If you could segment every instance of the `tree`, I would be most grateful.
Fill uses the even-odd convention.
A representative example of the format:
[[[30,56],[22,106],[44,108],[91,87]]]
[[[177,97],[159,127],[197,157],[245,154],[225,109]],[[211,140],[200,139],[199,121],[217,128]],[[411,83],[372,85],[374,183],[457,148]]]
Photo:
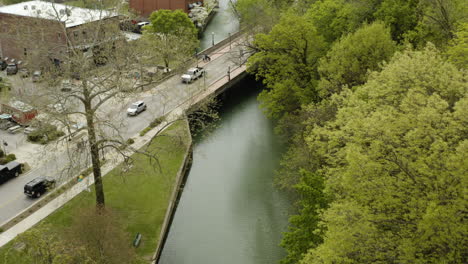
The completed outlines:
[[[450,44],[447,51],[448,56],[450,61],[461,69],[465,69],[468,68],[468,56],[467,58],[468,50],[468,23],[463,23],[459,26],[459,30],[455,33],[455,37]]]
[[[325,232],[323,244],[310,250],[302,263],[466,263],[465,245],[468,233],[465,227],[465,199],[468,141],[467,118],[468,87],[466,83],[466,73],[447,63],[432,45],[421,51],[406,51],[395,55],[389,63],[384,66],[381,72],[372,72],[367,83],[353,91],[345,90],[339,95],[333,95],[340,102],[336,118],[320,126],[311,126],[306,140],[310,149],[320,153],[324,161],[322,169],[326,185],[325,192],[334,200],[322,215],[323,227],[319,229]]]
[[[288,255],[280,262],[284,264],[295,263],[301,260],[308,249],[315,247],[323,242],[322,233],[316,231],[320,222],[320,212],[327,207],[328,202],[323,192],[324,190],[324,178],[320,175],[311,173],[303,169],[299,171],[302,175],[300,182],[294,186],[299,196],[298,203],[299,211],[296,215],[292,215],[289,219],[289,223],[288,232],[285,231],[281,244],[287,251]]]
[[[287,113],[291,113],[296,110],[303,104],[307,104],[318,99],[316,88],[316,81],[318,78],[317,67],[319,58],[324,53],[325,45],[322,37],[319,36],[314,26],[303,16],[298,16],[290,12],[291,13],[284,14],[279,23],[275,25],[269,34],[257,34],[254,41],[254,47],[257,52],[249,58],[247,65],[247,71],[256,74],[257,78],[262,80],[266,87],[259,97],[263,106],[268,114],[273,117],[280,117]]]
[[[138,46],[147,44],[136,42],[130,44],[120,30],[114,13],[103,10],[87,10],[90,14],[83,16],[98,19],[82,24],[71,32],[67,26],[68,16],[63,15],[56,4],[50,3],[50,8],[42,13],[56,14],[52,19],[39,21],[31,25],[31,32],[39,32],[46,26],[59,27],[59,36],[65,40],[55,45],[46,45],[41,39],[40,34],[20,35],[19,39],[28,43],[33,41],[36,46],[26,58],[28,65],[43,65],[44,82],[31,94],[25,94],[22,99],[48,115],[46,122],[56,124],[70,134],[63,140],[67,140],[85,131],[78,148],[76,142],[67,141],[69,161],[65,174],[74,176],[91,165],[93,174],[97,208],[105,207],[104,187],[102,181],[101,163],[107,151],[112,150],[123,156],[126,162],[132,162],[126,149],[132,147],[126,142],[128,135],[121,134],[126,121],[118,114],[124,111],[129,101],[139,96],[138,92],[159,78],[145,79],[147,66],[143,63],[150,56],[156,57],[156,54],[148,52],[148,48]],[[50,54],[56,50],[61,50],[56,55],[60,57],[51,62],[44,54]],[[18,23],[19,31],[23,33],[22,24]],[[73,6],[69,11],[74,14]],[[57,37],[57,33],[53,32],[53,36]],[[55,105],[61,105],[58,110]],[[159,73],[158,78],[164,77]]]
[[[382,22],[376,22],[370,25],[363,26],[355,32],[348,35],[333,44],[327,55],[320,59],[319,71],[321,76],[319,87],[322,97],[328,97],[334,93],[338,93],[344,85],[351,87],[363,84],[367,78],[367,72],[377,70],[380,64],[387,60],[392,56],[396,49],[395,43],[391,40],[390,31]]]
[[[465,1],[455,0],[420,0],[417,8],[419,16],[418,23],[414,30],[408,32],[405,36],[406,39],[417,46],[424,46],[429,41],[440,47],[443,47],[453,38],[458,24],[467,22],[467,14],[468,14]]]
[[[280,11],[278,7],[274,5],[273,1],[261,0],[237,0],[234,5],[236,12],[239,16],[240,22],[243,28],[254,31],[256,33],[268,33],[271,29],[278,21],[280,17]]]
[[[403,41],[405,34],[406,33],[414,29],[418,23],[418,10],[417,8],[419,0],[413,0],[409,1],[397,0],[398,1],[390,0],[384,0],[380,5],[378,9],[374,14],[374,17],[378,20],[382,21],[389,26],[391,31],[392,37],[395,41]]]
[[[172,10],[160,10],[152,13],[149,18],[152,23],[144,28],[144,35],[146,39],[151,45],[150,47],[158,54],[160,54],[161,58],[164,62],[166,68],[169,68],[169,63],[174,63],[176,67],[195,53],[196,48],[198,47],[197,30],[195,26],[186,13],[180,10],[170,11]]]
[[[326,41],[330,44],[342,36],[353,32],[360,27],[363,22],[372,22],[374,9],[377,1],[368,0],[364,1],[329,0],[323,0],[314,2],[308,12],[308,17],[315,27],[320,35],[324,37]]]

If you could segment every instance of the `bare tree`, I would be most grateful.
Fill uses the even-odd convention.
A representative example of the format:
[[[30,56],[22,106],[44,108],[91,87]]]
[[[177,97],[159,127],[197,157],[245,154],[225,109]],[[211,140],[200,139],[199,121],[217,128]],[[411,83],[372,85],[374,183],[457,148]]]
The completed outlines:
[[[43,32],[44,26],[54,28],[52,36],[60,41],[46,42],[41,34],[32,36],[21,34],[23,43],[30,43],[31,39],[35,39],[28,48],[27,63],[33,67],[42,67],[44,82],[32,93],[23,95],[23,100],[32,104],[45,113],[47,122],[55,124],[68,134],[60,141],[67,143],[67,154],[70,160],[66,173],[74,175],[78,171],[88,167],[90,162],[93,174],[97,208],[105,207],[104,188],[102,178],[101,166],[106,152],[112,151],[123,157],[125,163],[131,164],[131,153],[136,152],[145,154],[157,163],[157,155],[143,150],[132,149],[127,140],[130,132],[124,132],[132,127],[132,121],[123,114],[130,100],[141,98],[143,92],[159,98],[158,109],[154,111],[153,119],[168,112],[166,105],[179,98],[191,99],[195,93],[203,88],[193,85],[174,95],[172,87],[160,87],[154,90],[154,85],[167,76],[167,72],[150,70],[164,62],[158,50],[151,47],[157,43],[145,39],[129,42],[119,27],[119,17],[114,12],[102,9],[87,10],[49,3],[49,7],[38,15],[48,14],[48,19],[35,20],[27,24],[21,24],[17,30],[25,30],[31,32]],[[173,56],[173,65],[186,65],[192,62],[185,57]],[[90,20],[77,25],[73,14],[79,12],[81,17],[89,17]],[[160,131],[167,127],[172,122],[165,122]],[[76,143],[77,135],[83,135]],[[211,111],[207,115],[216,116]]]

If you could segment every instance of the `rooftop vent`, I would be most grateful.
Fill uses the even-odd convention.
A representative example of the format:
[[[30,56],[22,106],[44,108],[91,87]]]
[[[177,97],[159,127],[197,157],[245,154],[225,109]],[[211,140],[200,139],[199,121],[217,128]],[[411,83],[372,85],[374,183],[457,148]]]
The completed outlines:
[[[28,6],[26,5],[25,4],[23,8],[25,9],[23,10],[28,10]]]
[[[35,4],[34,6],[33,4],[31,7],[32,10],[35,10],[36,8]]]
[[[64,15],[65,13],[65,9],[60,9],[59,12],[60,15]]]

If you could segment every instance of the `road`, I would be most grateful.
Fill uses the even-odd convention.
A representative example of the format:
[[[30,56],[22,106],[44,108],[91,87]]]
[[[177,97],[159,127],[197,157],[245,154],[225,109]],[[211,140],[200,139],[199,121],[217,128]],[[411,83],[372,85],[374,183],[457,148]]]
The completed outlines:
[[[227,49],[224,53],[218,53],[209,63],[204,66],[207,72],[206,76],[190,84],[186,84],[182,83],[178,75],[172,77],[148,91],[143,92],[136,97],[126,99],[126,103],[109,101],[100,108],[102,110],[101,114],[110,120],[115,124],[121,126],[120,133],[124,138],[137,137],[140,131],[146,127],[157,117],[164,115],[182,103],[190,99],[193,95],[218,79],[226,75],[229,67],[233,68],[237,65],[232,61],[233,54],[239,54],[239,50],[237,46],[233,45],[231,50]],[[76,163],[77,159],[86,160],[85,151],[80,155],[76,156],[76,150],[73,146],[73,158],[70,159],[66,149],[54,146],[48,146],[41,153],[42,157],[41,164],[32,170],[6,182],[0,186],[0,225],[35,203],[38,199],[33,199],[26,197],[23,193],[23,188],[26,183],[35,178],[41,176],[53,177],[57,179],[58,184],[78,175],[77,173],[83,169],[83,163],[70,171],[66,169],[71,165],[71,160]],[[126,114],[126,108],[133,102],[139,100],[144,100],[147,105],[147,110],[134,117],[128,117]]]

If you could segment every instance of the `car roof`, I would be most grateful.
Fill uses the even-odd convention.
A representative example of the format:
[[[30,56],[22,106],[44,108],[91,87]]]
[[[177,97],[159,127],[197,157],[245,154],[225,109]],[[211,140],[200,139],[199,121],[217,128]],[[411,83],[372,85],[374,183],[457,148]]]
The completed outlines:
[[[45,181],[45,178],[43,177],[40,177],[36,178],[27,183],[26,186],[35,186],[35,185],[44,181]]]
[[[133,105],[138,105],[142,103],[144,103],[144,101],[140,100],[141,101],[134,102]]]

